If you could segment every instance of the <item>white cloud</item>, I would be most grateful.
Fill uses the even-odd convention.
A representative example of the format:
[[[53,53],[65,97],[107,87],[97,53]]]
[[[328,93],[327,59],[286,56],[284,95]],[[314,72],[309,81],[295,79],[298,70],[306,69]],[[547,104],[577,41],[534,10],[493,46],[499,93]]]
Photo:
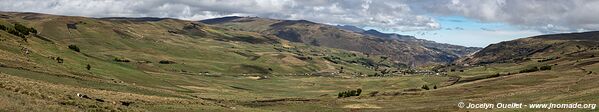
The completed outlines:
[[[355,25],[361,27],[376,27],[387,30],[403,31],[426,30],[439,30],[441,26],[432,16],[462,16],[485,22],[501,22],[527,29],[531,29],[547,33],[578,31],[599,30],[599,14],[593,14],[599,11],[599,1],[595,0],[146,0],[142,1],[134,0],[1,0],[0,11],[36,12],[65,15],[104,17],[124,16],[129,17],[167,17],[194,20],[233,15],[252,16],[280,19],[303,19],[322,23]]]
[[[526,29],[532,29],[546,33],[566,32],[579,31],[580,29],[589,30],[599,30],[599,14],[592,14],[599,11],[599,1],[595,0],[454,0],[450,1],[444,0],[429,0],[427,1],[413,1],[410,6],[415,9],[420,13],[444,15],[452,15],[463,16],[486,22],[499,22],[506,23]]]
[[[0,4],[0,10],[5,11],[36,12],[65,15],[87,16],[98,17],[112,17],[116,16],[135,17],[168,17],[195,20],[206,19],[215,17],[236,15],[255,16],[280,19],[303,19],[322,23],[341,24],[346,24],[364,27],[377,27],[400,31],[423,30],[433,30],[439,28],[439,24],[431,18],[426,16],[412,14],[410,9],[406,4],[394,1],[374,0],[353,0],[349,1],[333,0],[146,0],[142,1],[134,0],[2,0],[2,4]]]

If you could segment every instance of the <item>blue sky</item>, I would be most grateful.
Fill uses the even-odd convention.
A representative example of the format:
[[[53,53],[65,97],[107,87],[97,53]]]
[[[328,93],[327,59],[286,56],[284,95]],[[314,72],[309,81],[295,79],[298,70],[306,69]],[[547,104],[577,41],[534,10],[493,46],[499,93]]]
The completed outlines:
[[[446,43],[465,46],[476,47],[484,47],[490,44],[499,42],[543,34],[539,31],[523,29],[518,27],[503,23],[497,22],[483,22],[458,16],[448,16],[446,17],[435,17],[435,21],[436,19],[440,25],[440,28],[436,30],[416,31],[394,31],[382,30],[382,32],[403,34],[406,35],[411,35],[417,38],[431,40],[442,43]]]

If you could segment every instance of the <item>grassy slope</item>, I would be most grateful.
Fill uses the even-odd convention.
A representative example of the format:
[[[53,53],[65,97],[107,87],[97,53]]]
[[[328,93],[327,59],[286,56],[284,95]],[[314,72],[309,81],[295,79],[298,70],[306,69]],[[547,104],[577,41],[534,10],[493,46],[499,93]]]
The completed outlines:
[[[183,98],[187,100],[202,98],[253,100],[257,98],[273,98],[317,96],[322,94],[318,92],[298,92],[293,88],[286,88],[299,83],[309,83],[302,80],[291,80],[286,78],[304,74],[331,73],[337,72],[343,68],[342,76],[360,73],[367,74],[372,74],[376,71],[358,63],[350,63],[349,61],[359,59],[368,59],[376,63],[387,64],[391,63],[377,57],[367,57],[360,53],[350,52],[342,50],[309,46],[294,43],[276,44],[281,40],[275,40],[273,45],[269,42],[254,44],[243,42],[247,40],[268,40],[268,37],[249,32],[230,31],[226,29],[214,28],[200,24],[195,26],[193,22],[168,19],[157,21],[146,21],[138,22],[123,20],[107,20],[22,13],[2,13],[11,17],[0,19],[0,24],[11,27],[14,22],[38,29],[39,37],[28,36],[26,41],[4,31],[0,31],[1,43],[0,72],[10,75],[17,76],[55,85],[100,90],[104,90],[162,97],[168,97]],[[83,105],[95,105],[91,107],[78,107],[74,109],[95,109],[102,108],[103,103],[83,102],[77,102]],[[332,89],[328,91],[337,91],[348,87],[338,88],[334,80],[331,84],[325,84],[323,88]],[[245,76],[269,75],[273,80],[254,80]],[[340,57],[340,63],[336,64],[321,58],[329,56]],[[67,48],[68,45],[77,45],[82,51],[77,53]],[[158,64],[159,60],[168,60],[176,62],[175,64]],[[65,24],[77,23],[76,29],[68,29]],[[336,78],[319,78],[312,81],[331,81]],[[114,58],[131,60],[131,62],[114,62]],[[56,56],[64,59],[64,63],[57,63]],[[60,89],[50,89],[49,91],[73,91]],[[47,102],[50,103],[60,103],[63,99]],[[91,65],[91,70],[84,69],[87,64]],[[112,105],[110,109],[121,108],[117,105]],[[297,59],[300,57],[311,57],[307,60]],[[263,94],[264,90],[272,94]],[[30,54],[24,53],[26,48]],[[262,86],[272,86],[272,88],[266,88]],[[248,94],[240,97],[240,93]],[[42,94],[47,91],[37,91]],[[184,29],[192,26],[196,28]],[[24,85],[18,87],[31,87]]]
[[[459,101],[478,102],[508,102],[517,101],[526,103],[567,102],[598,102],[596,75],[599,71],[598,58],[582,58],[584,56],[598,52],[590,51],[556,60],[539,63],[534,60],[518,63],[491,64],[486,67],[476,67],[468,68],[463,72],[450,72],[449,76],[474,77],[482,77],[498,73],[515,72],[527,67],[553,64],[557,63],[555,70],[520,74],[460,83],[445,87],[441,87],[450,83],[450,77],[443,76],[365,77],[347,77],[359,73],[371,74],[378,72],[362,65],[347,62],[365,57],[381,64],[390,64],[376,55],[368,57],[359,53],[327,48],[310,46],[279,41],[275,43],[251,44],[238,40],[251,39],[269,39],[255,33],[216,28],[201,25],[194,29],[186,30],[181,28],[192,24],[188,21],[170,20],[143,22],[120,21],[58,16],[2,13],[14,17],[9,19],[0,19],[0,24],[10,26],[14,21],[38,29],[42,38],[48,38],[50,42],[34,37],[29,37],[27,42],[0,30],[0,79],[0,87],[6,91],[0,92],[0,108],[4,110],[31,111],[71,111],[90,110],[105,111],[109,110],[126,111],[308,111],[401,111],[460,110],[455,106]],[[361,87],[364,91],[362,96],[338,99],[336,93]],[[425,91],[407,92],[403,90],[419,88],[423,85],[439,85],[440,89]],[[344,72],[337,77],[300,75],[306,73],[331,73],[338,72],[342,66]],[[341,63],[335,64],[322,58],[328,56],[340,57]],[[66,47],[72,44],[81,47],[81,52],[74,52]],[[66,23],[78,22],[77,29],[66,29]],[[75,93],[82,93],[90,96],[94,99],[77,98]],[[268,80],[255,80],[248,76],[269,76]],[[126,63],[113,61],[114,57],[127,59],[133,62]],[[157,64],[161,60],[175,60],[176,64]],[[51,57],[60,57],[65,59],[65,63],[57,63]],[[259,74],[267,68],[274,69],[270,74]],[[124,101],[136,102],[130,106],[120,105]],[[21,50],[24,46],[32,52],[27,55]],[[312,60],[301,60],[296,57],[312,57]],[[367,94],[375,91],[381,92],[371,97]],[[84,69],[87,64],[93,66],[90,71]],[[279,101],[267,101],[272,99],[283,99]],[[586,75],[589,70],[596,73]],[[39,19],[26,20],[22,17]],[[98,98],[106,102],[94,101]]]
[[[449,75],[456,75],[468,79],[472,77],[485,77],[499,73],[501,74],[511,72],[511,75],[487,78],[473,78],[466,82],[463,82],[433,90],[416,92],[407,92],[400,89],[396,90],[381,90],[379,94],[373,97],[369,96],[362,96],[353,98],[335,99],[326,99],[317,103],[283,104],[265,106],[261,106],[260,108],[304,111],[307,107],[316,110],[359,111],[429,111],[433,110],[440,111],[594,111],[587,109],[553,109],[549,110],[545,109],[494,109],[490,110],[466,109],[461,109],[457,107],[458,102],[475,103],[510,103],[514,102],[527,104],[532,103],[595,103],[599,102],[598,92],[599,76],[599,57],[590,58],[585,56],[576,56],[566,57],[561,59],[544,62],[538,62],[534,60],[516,64],[512,63],[491,64],[484,66],[464,68],[465,72],[450,72]],[[542,65],[554,65],[551,70],[527,73],[516,73],[520,70],[530,67]],[[585,53],[599,54],[599,51],[588,51]],[[367,92],[376,91],[367,88]],[[378,85],[384,85],[384,83],[379,83]]]

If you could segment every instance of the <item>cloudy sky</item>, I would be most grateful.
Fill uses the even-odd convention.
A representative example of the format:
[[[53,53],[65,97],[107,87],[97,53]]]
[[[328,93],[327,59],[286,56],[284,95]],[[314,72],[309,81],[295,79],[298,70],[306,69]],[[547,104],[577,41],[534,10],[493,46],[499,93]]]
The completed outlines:
[[[254,16],[279,19],[302,19],[334,25],[340,24],[345,25],[352,25],[368,29],[376,29],[385,32],[391,32],[410,35],[439,42],[469,46],[483,47],[489,44],[512,39],[542,34],[599,30],[599,1],[595,0],[142,0],[0,0],[0,11],[35,12],[54,14],[79,16],[100,17],[166,17],[190,20],[198,20],[226,16]]]

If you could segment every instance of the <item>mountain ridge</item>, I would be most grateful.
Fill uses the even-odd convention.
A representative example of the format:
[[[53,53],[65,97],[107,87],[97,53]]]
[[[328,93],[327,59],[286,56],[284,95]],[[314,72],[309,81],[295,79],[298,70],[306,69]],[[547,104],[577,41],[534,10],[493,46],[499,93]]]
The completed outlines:
[[[481,64],[503,62],[501,63],[510,62],[519,62],[534,59],[551,59],[565,56],[574,53],[578,53],[585,52],[589,50],[597,49],[599,46],[599,31],[590,31],[588,32],[567,33],[540,35],[534,36],[496,43],[488,46],[470,56],[464,57],[455,62],[459,64]]]
[[[229,28],[233,28],[238,30],[255,32],[267,35],[272,35],[289,41],[309,44],[319,46],[329,47],[361,52],[376,55],[384,55],[389,57],[399,63],[416,66],[422,66],[448,63],[464,55],[479,50],[475,47],[467,47],[455,45],[441,44],[435,42],[397,34],[388,34],[379,32],[375,30],[371,30],[360,32],[356,32],[351,30],[340,28],[337,26],[322,24],[304,20],[280,20],[255,17],[242,17],[235,16],[231,17],[226,17],[202,20],[199,22]],[[354,28],[352,30],[359,30]]]

